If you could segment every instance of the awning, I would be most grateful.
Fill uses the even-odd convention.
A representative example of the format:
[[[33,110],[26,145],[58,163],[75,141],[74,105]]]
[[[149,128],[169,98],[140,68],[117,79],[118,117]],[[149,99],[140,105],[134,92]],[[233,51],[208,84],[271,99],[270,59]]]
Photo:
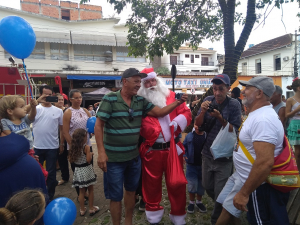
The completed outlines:
[[[61,32],[51,31],[45,31],[35,30],[36,37],[36,41],[39,42],[57,43],[64,43],[71,44],[70,36],[70,32],[68,31]]]
[[[116,42],[114,34],[105,33],[107,34],[101,33],[96,33],[76,32],[72,31],[71,34],[72,44],[78,44],[95,45],[114,46],[116,46]]]
[[[126,46],[126,42],[128,42],[127,36],[116,34],[116,38],[117,46]]]
[[[70,80],[121,80],[121,76],[86,76],[82,75],[84,76],[72,75],[67,75],[67,79]]]

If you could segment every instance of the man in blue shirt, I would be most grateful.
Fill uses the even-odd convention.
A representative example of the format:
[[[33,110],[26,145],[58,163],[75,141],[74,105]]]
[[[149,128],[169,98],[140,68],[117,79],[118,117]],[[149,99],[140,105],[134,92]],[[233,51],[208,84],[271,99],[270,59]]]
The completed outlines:
[[[229,122],[229,131],[232,132],[234,127],[236,132],[241,124],[241,104],[235,99],[228,97],[227,94],[230,88],[230,78],[225,74],[219,74],[212,79],[214,95],[206,97],[203,102],[196,118],[195,124],[205,130],[207,134],[207,137],[202,152],[202,183],[208,195],[215,201],[232,173],[233,164],[232,157],[228,158],[219,158],[214,160],[210,150],[211,145],[217,136],[221,128],[226,126]],[[211,223],[214,225],[222,211],[222,204],[215,202],[214,209],[211,218]]]

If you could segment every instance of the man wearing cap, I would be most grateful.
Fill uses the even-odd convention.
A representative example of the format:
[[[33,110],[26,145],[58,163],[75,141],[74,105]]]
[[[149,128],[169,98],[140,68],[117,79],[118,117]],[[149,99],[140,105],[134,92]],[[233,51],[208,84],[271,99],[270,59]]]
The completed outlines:
[[[217,201],[223,204],[223,211],[217,223],[219,225],[224,224],[228,224],[233,217],[238,218],[242,211],[248,211],[248,220],[250,224],[289,224],[289,221],[286,209],[286,205],[288,201],[289,194],[278,191],[265,182],[271,170],[274,163],[274,158],[280,154],[283,148],[284,130],[280,121],[270,102],[270,98],[275,90],[274,84],[271,78],[262,76],[253,78],[249,81],[238,81],[246,88],[242,91],[243,99],[243,104],[249,109],[249,115],[241,127],[238,138],[255,160],[253,166],[246,156],[240,145],[233,156],[236,170],[229,179],[219,196]]]
[[[277,85],[275,85],[275,90],[273,94],[270,99],[270,102],[273,106],[273,108],[278,115],[283,125],[283,126],[285,130],[285,124],[286,119],[285,117],[286,103],[282,101],[282,94],[283,92],[281,87]]]
[[[133,68],[126,69],[122,76],[122,80],[123,86],[121,90],[116,92],[112,92],[104,96],[97,112],[97,118],[95,126],[95,134],[98,150],[98,165],[104,172],[104,190],[106,198],[110,200],[110,208],[112,219],[114,225],[119,225],[121,221],[122,206],[121,201],[123,198],[123,183],[125,190],[124,198],[125,212],[125,225],[132,225],[132,218],[135,202],[135,192],[138,186],[141,169],[141,160],[139,156],[138,143],[142,118],[146,116],[162,117],[172,112],[178,106],[187,100],[187,95],[183,95],[182,98],[163,108],[158,107],[149,102],[144,98],[136,94],[141,86],[141,78],[146,78],[148,74],[142,73]]]
[[[162,197],[162,180],[163,174],[165,174],[169,200],[171,204],[170,219],[175,225],[181,225],[185,224],[186,210],[185,212],[186,202],[186,180],[184,176],[183,182],[175,187],[171,185],[168,178],[170,175],[167,169],[170,160],[168,159],[170,147],[170,142],[171,138],[175,138],[176,148],[180,162],[179,169],[183,170],[183,160],[184,148],[178,136],[191,122],[191,110],[183,103],[169,114],[158,118],[148,116],[142,119],[142,124],[140,133],[144,140],[141,145],[139,150],[142,161],[142,184],[143,198],[146,204],[146,212],[147,220],[152,224],[159,224],[164,214],[164,209],[160,204]],[[142,86],[138,92],[139,95],[142,96],[150,102],[160,107],[172,104],[177,101],[175,97],[175,93],[169,90],[157,76],[157,75],[152,68],[147,68],[141,71],[149,75],[147,77],[142,79]],[[170,126],[174,125],[175,133],[175,137],[171,137]]]
[[[195,121],[196,125],[206,132],[207,137],[202,150],[202,183],[208,195],[215,201],[225,184],[232,173],[233,164],[232,157],[228,158],[221,158],[214,160],[210,150],[211,145],[217,136],[221,128],[226,126],[229,122],[229,132],[236,132],[241,124],[241,105],[237,100],[227,96],[230,86],[230,80],[227,74],[218,74],[212,80],[213,86],[212,86],[214,95],[204,99]],[[222,210],[222,205],[216,202],[215,203],[210,223],[215,224]],[[214,109],[210,108],[214,105]]]

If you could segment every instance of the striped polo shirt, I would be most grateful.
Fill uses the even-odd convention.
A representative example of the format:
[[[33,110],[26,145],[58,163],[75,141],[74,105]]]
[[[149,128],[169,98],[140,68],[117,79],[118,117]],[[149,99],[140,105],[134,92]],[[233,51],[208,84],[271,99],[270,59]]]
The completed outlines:
[[[140,96],[133,96],[131,102],[130,108],[125,102],[121,96],[120,91],[108,93],[103,97],[96,116],[105,121],[104,130],[104,146],[109,162],[122,162],[130,160],[138,156],[139,155],[138,146],[138,141],[141,127],[142,117],[146,116],[148,112],[152,110],[155,106],[144,98]]]

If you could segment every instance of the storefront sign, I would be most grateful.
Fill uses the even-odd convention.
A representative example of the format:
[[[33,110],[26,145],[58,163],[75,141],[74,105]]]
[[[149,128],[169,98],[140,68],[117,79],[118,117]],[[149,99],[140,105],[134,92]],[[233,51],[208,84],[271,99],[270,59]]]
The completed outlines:
[[[99,88],[103,87],[110,88],[115,87],[115,80],[82,80],[73,80],[73,87],[76,88]]]
[[[211,78],[177,78],[174,80],[174,84],[175,88],[195,88],[204,87],[208,87],[212,86],[211,80],[213,79]],[[171,78],[162,78],[164,82],[164,83],[168,88],[172,88],[172,83],[173,83]]]

